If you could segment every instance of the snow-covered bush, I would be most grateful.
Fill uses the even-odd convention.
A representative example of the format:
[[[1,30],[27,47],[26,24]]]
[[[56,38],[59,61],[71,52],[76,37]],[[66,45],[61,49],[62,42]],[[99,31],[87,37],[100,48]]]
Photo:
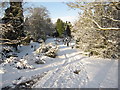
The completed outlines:
[[[46,47],[46,46],[43,42],[41,45],[36,51],[37,54],[42,53],[44,53],[48,51],[48,47]]]
[[[23,59],[19,59],[16,57],[11,57],[9,58],[8,58],[4,61],[3,66],[8,65],[12,66],[18,69],[33,69],[33,66],[29,65],[27,61],[28,60]]]
[[[47,63],[43,60],[38,60],[34,63],[39,64],[44,64]]]
[[[9,46],[4,46],[3,48],[2,46],[2,51],[7,53],[12,52],[14,51],[12,50],[13,48]]]
[[[58,47],[55,45],[51,43],[50,43],[46,45],[44,44],[42,44],[41,47],[36,50],[36,53],[44,53],[46,56],[54,58],[57,56]]]
[[[2,57],[3,60],[8,57],[13,56],[14,52],[14,48],[9,46],[2,46],[2,48],[0,48],[1,53]]]
[[[19,69],[33,69],[33,66],[30,65],[26,62],[28,61],[24,59],[20,59],[20,61],[16,63],[15,67]]]
[[[11,58],[7,58],[4,62],[4,64],[6,64],[14,62],[20,60],[16,57],[9,57]]]
[[[36,59],[35,63],[38,64],[45,64],[46,63],[44,59],[43,60],[42,56],[37,56]]]
[[[48,52],[45,53],[45,55],[50,57],[55,58],[57,55],[57,50],[59,49],[55,48],[51,48]]]
[[[40,38],[41,39],[38,39],[39,44],[40,43],[43,43],[44,41],[44,40]]]

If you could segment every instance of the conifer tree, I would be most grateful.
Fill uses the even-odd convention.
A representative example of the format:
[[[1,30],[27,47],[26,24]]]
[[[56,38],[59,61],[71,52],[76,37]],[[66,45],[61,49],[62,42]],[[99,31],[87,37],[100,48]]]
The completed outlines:
[[[59,34],[59,36],[63,36],[62,35],[65,29],[64,26],[64,22],[60,19],[58,19],[56,23],[56,28]]]
[[[5,14],[3,18],[2,19],[7,26],[8,24],[12,27],[10,31],[9,29],[8,33],[7,31],[3,37],[4,38],[12,40],[14,40],[23,36],[24,36],[23,25],[24,20],[23,11],[22,4],[22,0],[19,0],[19,2],[13,2],[10,0],[9,5],[10,3],[10,7],[9,7],[5,10]]]

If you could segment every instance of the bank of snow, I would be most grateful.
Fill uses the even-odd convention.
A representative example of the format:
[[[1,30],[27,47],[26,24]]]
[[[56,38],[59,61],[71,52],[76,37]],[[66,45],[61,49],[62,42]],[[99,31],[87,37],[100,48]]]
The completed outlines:
[[[90,57],[92,58],[87,58],[83,60],[82,61],[87,72],[88,78],[89,78],[89,82],[87,83],[85,87],[90,88],[117,88],[118,86],[118,61],[116,60],[105,59]]]

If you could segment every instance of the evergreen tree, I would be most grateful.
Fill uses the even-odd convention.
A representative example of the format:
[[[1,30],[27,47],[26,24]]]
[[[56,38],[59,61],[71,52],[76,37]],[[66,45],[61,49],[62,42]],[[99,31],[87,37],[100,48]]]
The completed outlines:
[[[56,23],[56,28],[59,34],[59,36],[63,36],[62,35],[65,29],[64,25],[65,25],[63,21],[60,19],[58,19]]]
[[[71,26],[67,25],[66,29],[65,32],[66,30],[66,35],[70,37],[71,37],[71,32],[70,27]]]
[[[2,38],[11,39],[9,40],[14,40],[23,36],[24,36],[23,25],[24,20],[23,11],[22,4],[22,0],[19,0],[19,2],[9,2],[10,6],[11,7],[9,7],[5,10],[5,14],[3,18],[2,19],[7,26],[9,24],[12,28],[12,29],[5,33],[4,37]]]
[[[68,24],[69,26],[69,28],[72,29],[72,25],[70,21],[68,21],[70,22],[66,21],[64,27],[66,28]]]

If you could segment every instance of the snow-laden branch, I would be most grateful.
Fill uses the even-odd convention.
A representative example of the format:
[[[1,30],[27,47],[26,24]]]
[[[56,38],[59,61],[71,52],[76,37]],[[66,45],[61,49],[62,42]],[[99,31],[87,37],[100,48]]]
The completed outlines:
[[[13,40],[2,38],[0,38],[0,41],[4,41],[1,43],[0,44],[0,45],[4,45],[7,44],[12,45],[13,44],[17,44],[21,43],[21,42],[26,40],[28,38],[26,37],[22,37],[15,40]]]
[[[8,41],[9,42],[4,42],[0,43],[0,45],[8,45],[19,44],[21,42],[16,40],[11,40],[10,42]]]
[[[1,45],[6,45],[6,44],[10,45],[14,44],[18,44],[22,41],[20,40],[12,40],[8,39],[0,38],[0,41],[4,41],[1,43],[0,44]]]
[[[9,39],[0,38],[0,40],[5,41],[12,41]]]
[[[120,30],[120,28],[114,28],[116,27],[108,28],[104,28],[99,25],[95,20],[88,17],[81,17],[84,18],[91,20],[99,29],[104,30]]]
[[[15,43],[9,42],[3,42],[5,43],[0,43],[0,45],[9,45],[18,44],[18,42],[13,42]]]
[[[101,17],[106,18],[116,22],[120,22],[120,20],[117,20],[111,17],[107,16],[103,16]]]

